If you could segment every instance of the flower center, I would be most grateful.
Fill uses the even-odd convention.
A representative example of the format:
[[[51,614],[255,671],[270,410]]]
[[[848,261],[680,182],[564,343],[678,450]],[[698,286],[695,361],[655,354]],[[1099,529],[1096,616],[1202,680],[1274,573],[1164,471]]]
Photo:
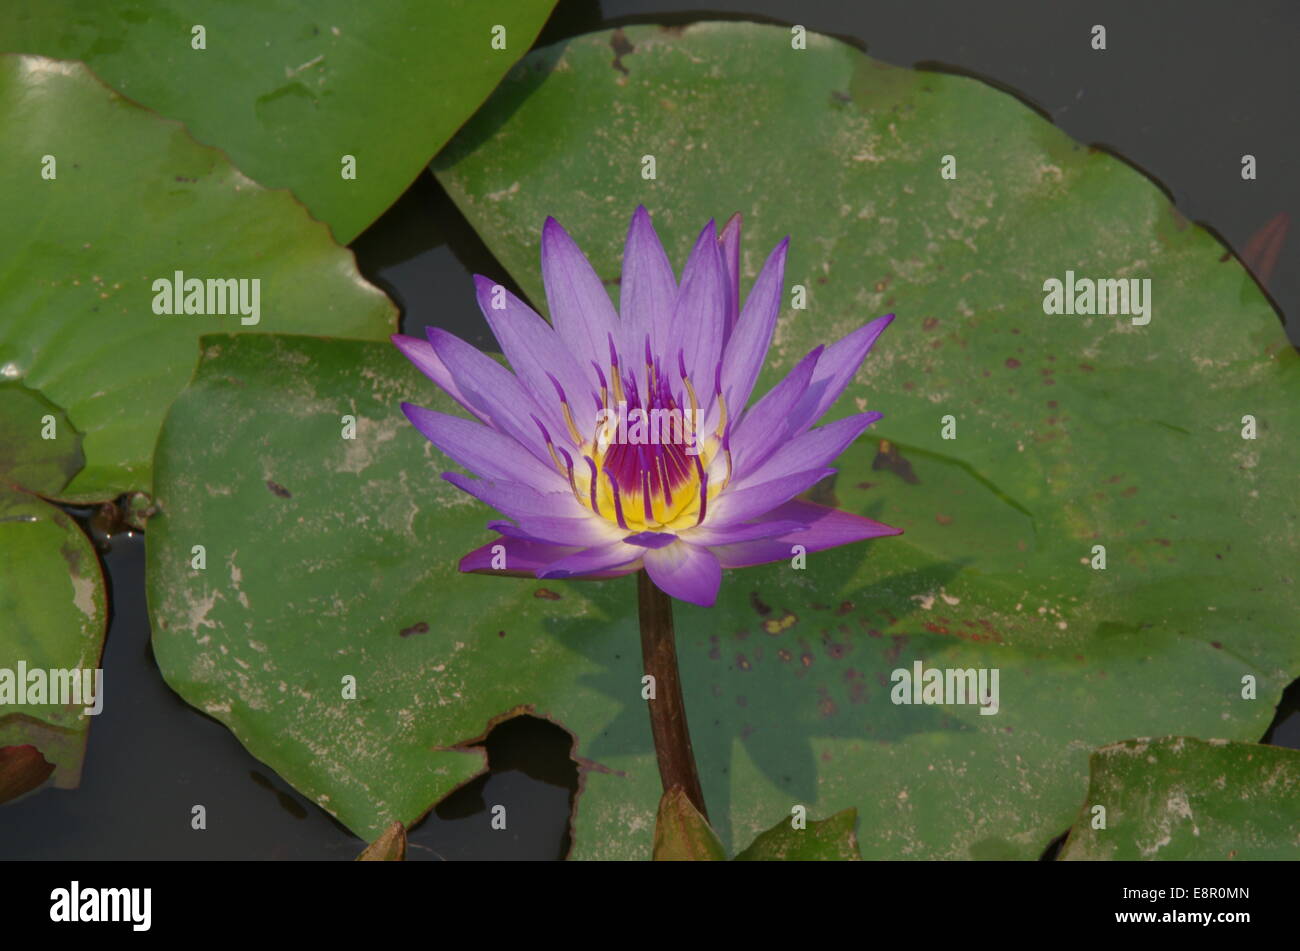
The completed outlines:
[[[720,419],[712,435],[703,434],[704,414],[686,372],[683,352],[677,353],[681,389],[675,394],[657,358],[652,358],[649,339],[645,340],[645,377],[623,370],[611,335],[609,376],[593,362],[600,385],[600,394],[593,393],[596,411],[592,435],[583,437],[561,385],[552,377],[568,430],[581,456],[576,460],[563,447],[555,446],[542,423],[537,420],[557,468],[566,477],[576,498],[588,509],[629,532],[671,532],[691,527],[704,521],[710,500],[724,489],[731,472],[727,411],[720,390],[720,372],[715,374],[715,394]],[[716,461],[719,472],[712,473]]]

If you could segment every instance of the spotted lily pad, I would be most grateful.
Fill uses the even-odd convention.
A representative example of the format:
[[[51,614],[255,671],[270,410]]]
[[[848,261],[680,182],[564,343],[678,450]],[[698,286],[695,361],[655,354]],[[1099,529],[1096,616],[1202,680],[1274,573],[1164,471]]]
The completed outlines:
[[[1077,143],[1014,98],[969,78],[887,66],[838,41],[810,34],[797,50],[787,28],[708,22],[683,28],[633,27],[581,37],[526,57],[432,167],[468,219],[534,302],[544,302],[538,265],[540,221],[557,216],[614,292],[629,213],[645,203],[679,268],[702,220],[743,213],[742,285],[749,285],[770,248],[789,234],[788,293],[760,393],[806,353],[889,311],[898,315],[831,415],[880,409],[885,418],[845,454],[818,498],[905,529],[888,547],[856,546],[810,556],[805,571],[785,564],[728,575],[715,609],[679,608],[682,673],[711,821],[731,849],[798,804],[820,815],[857,805],[863,854],[870,858],[1034,858],[1071,823],[1086,785],[1089,751],[1136,735],[1188,734],[1254,741],[1264,732],[1282,688],[1300,672],[1297,502],[1293,485],[1300,458],[1300,361],[1256,282],[1210,233],[1184,219],[1155,184],[1121,160]],[[648,855],[657,780],[643,713],[612,674],[595,684],[627,704],[616,721],[579,736],[581,752],[605,767],[588,775],[573,833],[577,856]],[[969,703],[894,704],[891,693],[917,666],[999,674],[996,714]],[[1050,283],[1076,280],[1150,280],[1149,311],[1129,300],[1127,314],[1050,313]],[[631,604],[604,623],[605,637],[632,642]],[[1254,699],[1241,694],[1247,674],[1259,685]]]
[[[639,691],[637,640],[608,636],[602,619],[619,609],[615,588],[465,576],[457,573],[457,558],[485,535],[486,509],[437,476],[452,467],[404,418],[398,404],[414,400],[449,412],[451,406],[393,345],[299,337],[211,336],[193,382],[177,399],[159,436],[157,513],[149,523],[146,572],[155,654],[167,681],[189,702],[228,725],[253,754],[367,841],[374,841],[394,820],[410,826],[443,796],[484,768],[482,747],[466,747],[505,714],[526,709],[586,732],[613,720],[622,699],[581,686],[610,672]]]
[[[84,65],[32,56],[0,55],[0,178],[9,184],[0,238],[0,379],[19,382],[62,411],[83,436],[84,465],[59,495],[70,500],[98,500],[150,488],[152,452],[164,411],[194,370],[199,335],[225,329],[311,333],[382,339],[395,328],[396,312],[385,296],[359,276],[353,258],[285,192],[270,191],[248,180],[220,151],[196,144],[178,123],[159,118],[105,87]]]
[[[6,563],[0,575],[0,804],[40,786],[52,776],[55,786],[77,786],[91,717],[84,714],[98,692],[93,673],[102,651],[107,623],[105,588],[97,556],[84,533],[68,515],[39,496],[57,496],[83,465],[80,435],[59,408],[16,381],[0,381],[0,547]],[[55,678],[71,677],[78,670],[77,694],[56,694]]]
[[[1171,737],[1123,741],[1097,751],[1091,758],[1091,779],[1084,805],[1059,858],[1066,860],[1295,860],[1300,857],[1300,751],[1264,745]]]
[[[315,217],[327,223],[340,243],[348,243],[397,199],[429,160],[492,90],[506,70],[529,48],[554,5],[554,0],[441,0],[370,4],[344,0],[318,0],[310,4],[279,0],[233,5],[200,0],[138,0],[126,5],[93,0],[13,0],[0,7],[0,49],[84,61],[113,88],[165,116],[183,121],[199,141],[221,148],[241,170],[266,187],[291,189]],[[355,159],[355,175],[344,177],[346,155]]]
[[[52,504],[21,490],[0,490],[0,547],[6,563],[0,575],[0,759],[11,794],[28,791],[49,775],[56,786],[70,788],[78,785],[89,726],[97,712],[89,713],[106,694],[96,674],[107,628],[107,609],[104,584],[98,558],[87,537],[69,516]],[[54,768],[47,772],[35,755]]]

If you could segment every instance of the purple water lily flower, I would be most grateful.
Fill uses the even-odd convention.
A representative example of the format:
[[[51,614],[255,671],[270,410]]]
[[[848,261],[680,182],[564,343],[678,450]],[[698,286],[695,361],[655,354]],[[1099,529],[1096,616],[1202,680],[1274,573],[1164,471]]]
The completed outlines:
[[[445,472],[444,478],[509,518],[488,523],[501,537],[463,557],[460,570],[553,578],[610,578],[644,569],[658,587],[674,597],[708,607],[715,602],[723,570],[792,558],[796,545],[812,552],[902,531],[863,517],[794,498],[828,475],[834,459],[881,414],[861,413],[812,429],[842,392],[893,315],[878,318],[833,344],[813,349],[769,393],[747,407],[771,341],[782,297],[788,238],[773,249],[742,307],[739,292],[740,217],[734,216],[719,236],[712,220],[700,233],[678,283],[646,210],[639,206],[631,221],[624,252],[620,315],[579,247],[552,217],[544,223],[540,259],[552,324],[493,281],[476,275],[478,301],[514,373],[449,332],[429,327],[427,341],[396,334],[393,341],[418,367],[472,415],[475,421],[403,403],[407,417],[441,451],[480,478]]]

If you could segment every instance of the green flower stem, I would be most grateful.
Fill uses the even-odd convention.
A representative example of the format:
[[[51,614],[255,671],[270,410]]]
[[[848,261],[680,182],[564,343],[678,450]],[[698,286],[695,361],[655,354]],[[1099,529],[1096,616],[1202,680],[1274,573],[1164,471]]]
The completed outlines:
[[[654,679],[654,696],[648,702],[653,739],[664,792],[679,786],[702,816],[708,817],[692,747],[681,688],[676,652],[671,598],[656,586],[643,569],[637,574],[639,615],[644,671]]]

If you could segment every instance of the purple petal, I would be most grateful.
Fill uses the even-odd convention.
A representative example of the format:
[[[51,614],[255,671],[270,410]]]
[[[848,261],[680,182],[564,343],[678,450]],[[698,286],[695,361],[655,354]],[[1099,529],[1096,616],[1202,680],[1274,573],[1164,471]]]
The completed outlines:
[[[614,576],[628,573],[637,569],[646,550],[635,546],[626,545],[621,540],[576,551],[540,568],[537,574],[538,578],[563,578],[601,573],[605,576]]]
[[[517,482],[488,481],[470,478],[455,471],[441,474],[444,479],[508,517],[516,519],[525,516],[540,516],[564,518],[577,517],[590,514],[590,510],[578,503],[570,490],[543,492]]]
[[[456,385],[449,370],[437,355],[428,341],[401,334],[393,334],[390,339],[412,363],[464,408],[485,423],[491,426],[493,422],[485,413],[475,408],[466,396]]]
[[[572,547],[541,543],[522,539],[501,537],[464,555],[458,565],[460,571],[517,577],[536,578],[536,570],[577,550]],[[504,564],[499,569],[493,564]]]
[[[880,412],[870,412],[847,417],[804,433],[772,453],[762,465],[748,472],[738,469],[728,490],[736,491],[801,471],[830,464],[870,425],[882,417]]]
[[[617,316],[605,288],[578,246],[554,218],[548,217],[544,225],[541,243],[541,264],[548,306],[553,325],[568,349],[579,358],[578,363],[585,370],[592,361],[604,366],[608,358],[608,339],[612,333],[617,340],[620,329]],[[570,394],[570,400],[576,400],[579,394]]]
[[[568,486],[556,469],[546,467],[512,438],[474,422],[403,402],[402,409],[409,419],[434,445],[460,465],[485,478],[509,482],[521,482],[543,491],[553,490]]]
[[[822,416],[838,398],[855,375],[875,341],[895,317],[891,313],[862,327],[828,347],[819,361],[808,390],[790,415],[786,436],[792,437],[802,433]]]
[[[659,549],[645,551],[644,566],[651,579],[664,592],[681,600],[707,607],[714,604],[720,586],[721,568],[718,560],[710,550],[680,540],[675,544]]]
[[[805,356],[789,373],[740,418],[731,436],[732,463],[737,472],[751,471],[758,466],[780,446],[789,414],[803,396],[809,385],[823,349],[819,346]]]
[[[730,526],[763,516],[769,519],[777,518],[773,510],[837,470],[821,467],[784,476],[775,480],[758,484],[736,491],[727,490],[710,503],[705,524],[714,528]]]
[[[723,368],[722,387],[729,411],[736,417],[743,413],[766,357],[780,310],[783,291],[784,272],[789,242],[786,237],[771,252],[745,302],[735,329],[727,344]]]
[[[481,275],[475,275],[478,303],[505,355],[520,380],[547,413],[543,418],[553,439],[570,442],[550,376],[554,376],[563,386],[576,414],[585,412],[589,393],[595,384],[580,367],[553,328],[538,314],[502,286],[500,297],[502,309],[493,307],[494,289],[501,286]]]
[[[794,556],[793,547],[797,545],[807,552],[819,551],[877,537],[902,534],[902,530],[853,514],[794,499],[769,513],[770,518],[800,522],[803,529],[777,538],[759,539],[712,547],[723,568],[732,569],[788,559]]]
[[[433,351],[447,369],[475,415],[488,420],[491,425],[517,440],[545,465],[552,465],[550,454],[533,417],[544,417],[544,413],[513,373],[466,342],[444,330],[430,327],[427,331]]]
[[[727,300],[724,322],[722,342],[725,350],[726,345],[737,324],[740,304],[739,277],[739,253],[741,234],[742,216],[738,211],[727,222],[718,238],[720,253],[726,276]]]
[[[536,579],[538,571],[564,557],[582,551],[570,546],[559,546],[517,538],[501,537],[466,554],[459,563],[459,571],[493,575]],[[635,570],[637,566],[594,572],[580,576],[582,580],[596,580],[618,577]],[[498,569],[491,566],[495,563],[500,563],[503,556],[505,560],[505,567]]]
[[[703,525],[690,531],[688,540],[692,543],[712,547],[757,539],[780,537],[801,531],[805,527],[802,523],[786,519],[739,523],[734,525],[718,526]]]
[[[673,352],[666,354],[673,372],[677,371],[677,347],[681,348],[687,373],[700,400],[701,408],[707,410],[711,402],[715,373],[721,354],[721,344],[726,302],[726,276],[719,249],[714,222],[710,221],[699,236],[684,268],[674,307],[670,336]]]
[[[621,538],[622,533],[614,525],[589,512],[586,516],[563,518],[547,516],[520,516],[515,519],[517,524],[500,521],[489,522],[488,527],[504,535],[563,545],[588,547],[607,544]]]
[[[659,354],[666,345],[677,292],[677,284],[671,265],[644,206],[638,206],[630,224],[625,244],[620,289],[621,322],[623,330],[621,352],[630,360],[642,356],[646,336],[650,336],[652,352]],[[604,367],[607,357],[600,362]]]

